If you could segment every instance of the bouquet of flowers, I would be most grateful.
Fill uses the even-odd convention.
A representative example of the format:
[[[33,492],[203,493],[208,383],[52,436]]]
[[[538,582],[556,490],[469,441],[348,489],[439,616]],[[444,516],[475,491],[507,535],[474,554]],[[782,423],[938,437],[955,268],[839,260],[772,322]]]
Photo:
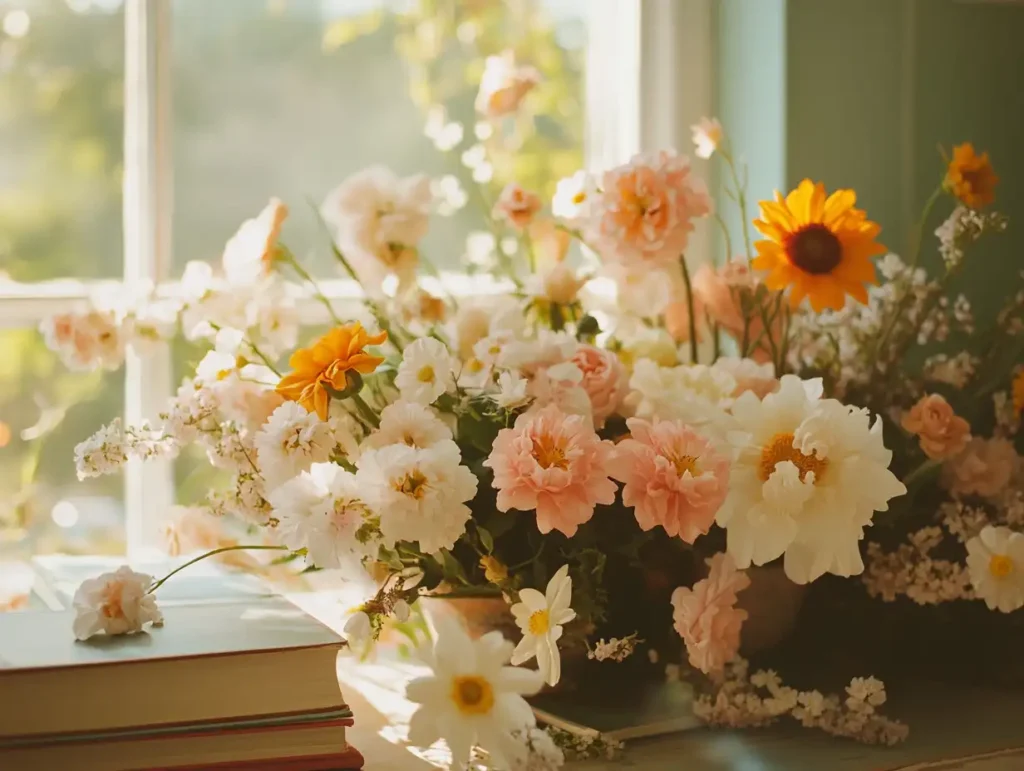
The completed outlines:
[[[92,307],[52,319],[44,329],[51,346],[76,366],[118,366],[125,348],[180,333],[209,349],[154,425],[106,425],[74,450],[80,477],[112,473],[130,458],[169,457],[198,444],[226,483],[168,526],[175,551],[246,549],[220,525],[230,517],[259,538],[252,544],[313,568],[363,571],[376,590],[344,625],[351,645],[363,648],[420,596],[488,595],[507,604],[515,647],[495,631],[473,641],[453,626],[440,629],[429,659],[435,674],[410,684],[409,697],[424,705],[410,728],[414,744],[444,738],[460,760],[478,743],[510,768],[555,749],[535,729],[521,696],[560,682],[563,655],[582,650],[592,659],[620,662],[646,641],[666,651],[674,638],[689,667],[711,678],[697,711],[710,722],[760,726],[788,713],[802,724],[870,741],[898,741],[907,728],[878,714],[885,690],[875,678],[854,678],[844,697],[788,688],[771,672],[749,674],[739,651],[748,612],[741,599],[761,566],[780,564],[788,581],[804,586],[829,574],[863,582],[872,596],[925,603],[976,598],[1004,614],[1024,606],[1024,492],[1020,472],[1020,417],[1024,404],[1024,291],[1017,292],[985,334],[975,332],[968,302],[946,296],[972,242],[1006,226],[1003,216],[986,212],[996,180],[987,156],[958,146],[924,217],[911,261],[902,262],[877,242],[880,228],[856,207],[855,192],[803,181],[788,195],[761,203],[751,239],[743,174],[715,120],[694,127],[698,156],[720,158],[745,226],[736,252],[725,230],[726,263],[692,268],[685,256],[692,231],[713,212],[712,200],[686,158],[671,151],[644,155],[599,174],[579,173],[560,183],[549,213],[538,195],[511,183],[492,206],[504,274],[473,297],[449,295],[444,281],[420,281],[420,272],[434,273],[418,247],[430,224],[430,181],[373,167],[342,182],[319,209],[340,270],[363,288],[358,318],[346,318],[278,237],[288,208],[274,200],[228,242],[219,269],[192,263],[174,292],[157,291],[129,308]],[[158,619],[152,578],[126,571],[83,584],[76,635],[129,632]],[[488,64],[478,106],[499,121],[530,90],[535,74],[505,58]],[[951,196],[956,207],[938,232],[943,273],[931,279],[920,265],[927,215]],[[299,312],[315,302],[324,307],[330,328],[299,343]],[[963,346],[911,364],[907,352],[949,340]]]

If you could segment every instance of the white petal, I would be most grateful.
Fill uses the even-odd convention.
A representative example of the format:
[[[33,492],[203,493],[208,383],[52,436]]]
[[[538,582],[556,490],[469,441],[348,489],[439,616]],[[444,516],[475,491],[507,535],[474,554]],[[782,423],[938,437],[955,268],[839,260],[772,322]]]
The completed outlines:
[[[520,601],[532,612],[534,612],[548,609],[548,605],[545,596],[535,589],[529,588],[525,588],[519,591]]]
[[[412,745],[427,748],[440,738],[436,718],[436,708],[432,706],[424,706],[417,709],[410,719],[408,729],[408,740]]]
[[[532,635],[524,635],[516,647],[511,657],[510,664],[517,666],[533,658],[536,654],[537,642],[537,638]]]
[[[535,694],[543,684],[543,680],[539,672],[519,667],[504,667],[499,674],[496,683],[501,691],[516,693],[526,696]]]
[[[434,676],[426,676],[412,679],[406,686],[406,698],[414,702],[422,704],[436,704],[444,698],[443,688],[440,679]]]

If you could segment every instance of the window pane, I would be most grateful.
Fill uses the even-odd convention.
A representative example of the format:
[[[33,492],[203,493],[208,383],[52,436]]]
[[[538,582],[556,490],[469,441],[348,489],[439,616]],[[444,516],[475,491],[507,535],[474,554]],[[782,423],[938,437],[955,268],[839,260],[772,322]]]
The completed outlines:
[[[0,0],[0,282],[5,275],[20,282],[65,277],[83,278],[114,277],[122,272],[121,192],[124,53],[123,13],[121,0]]]
[[[124,551],[123,477],[119,474],[80,481],[76,477],[73,447],[122,412],[124,393],[122,372],[70,372],[47,347],[37,329],[0,330],[0,358],[5,364],[0,370],[0,490],[5,491],[0,503],[0,558],[50,552],[89,553],[116,553]]]
[[[217,0],[173,0],[173,43],[175,195],[174,247],[178,269],[190,259],[217,260],[225,242],[243,220],[255,215],[272,195],[282,198],[293,210],[282,240],[322,276],[336,272],[307,200],[318,202],[348,175],[376,163],[405,175],[424,172],[436,180],[452,174],[467,194],[466,206],[450,217],[434,216],[422,251],[441,268],[459,268],[468,232],[488,228],[483,201],[491,201],[512,178],[550,198],[558,178],[572,173],[582,164],[582,80],[588,0],[521,0],[489,3],[424,0]],[[492,153],[492,177],[483,182],[480,196],[462,156],[481,141],[473,130],[478,119],[474,105],[486,57],[513,48],[518,62],[538,69],[542,81],[527,98],[521,116],[496,123],[494,129],[519,149],[514,153],[498,151],[498,133],[483,140]],[[466,157],[478,166],[477,150]]]

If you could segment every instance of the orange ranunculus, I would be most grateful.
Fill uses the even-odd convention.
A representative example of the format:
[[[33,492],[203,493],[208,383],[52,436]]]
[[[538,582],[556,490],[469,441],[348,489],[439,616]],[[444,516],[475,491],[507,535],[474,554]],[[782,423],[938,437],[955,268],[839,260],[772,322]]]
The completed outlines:
[[[953,148],[953,157],[949,163],[944,183],[947,190],[967,206],[973,209],[978,209],[993,203],[995,199],[995,187],[999,180],[994,171],[987,152],[977,155],[971,143],[964,143]]]
[[[353,371],[362,374],[370,374],[384,361],[384,357],[371,355],[363,350],[368,345],[380,345],[387,340],[387,332],[371,336],[358,321],[330,330],[310,347],[298,350],[290,357],[289,364],[293,371],[281,379],[275,390],[289,400],[296,401],[311,412],[315,412],[323,419],[327,418],[330,396],[327,388],[342,392],[348,387],[346,373]]]

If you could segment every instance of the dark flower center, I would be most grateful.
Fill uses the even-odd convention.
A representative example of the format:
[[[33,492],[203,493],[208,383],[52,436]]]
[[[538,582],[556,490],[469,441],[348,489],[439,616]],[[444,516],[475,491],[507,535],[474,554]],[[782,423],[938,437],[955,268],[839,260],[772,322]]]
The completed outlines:
[[[830,274],[842,261],[842,246],[839,240],[829,228],[819,222],[806,226],[791,237],[788,253],[792,262],[802,270],[813,275]]]

